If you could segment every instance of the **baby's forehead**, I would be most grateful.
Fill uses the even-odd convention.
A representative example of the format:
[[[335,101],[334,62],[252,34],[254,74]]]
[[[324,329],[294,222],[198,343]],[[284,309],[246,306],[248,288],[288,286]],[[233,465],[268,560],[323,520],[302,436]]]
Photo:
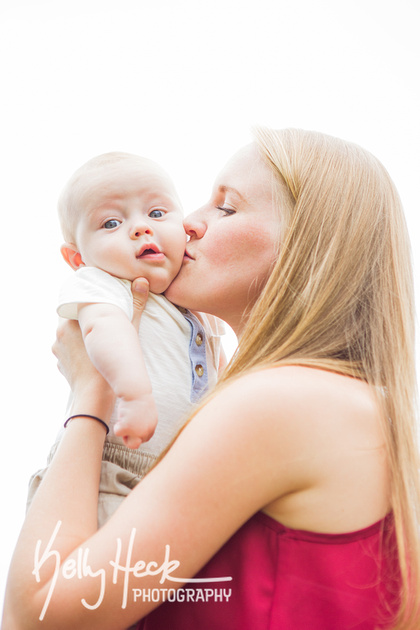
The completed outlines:
[[[177,193],[173,182],[165,170],[154,162],[145,158],[138,157],[97,165],[92,168],[87,168],[79,181],[79,200],[85,203],[99,197],[105,197],[116,195],[120,197],[135,195],[143,195],[147,196],[162,195],[178,200]]]
[[[102,170],[111,176],[119,177],[130,176],[142,178],[150,177],[159,179],[173,185],[172,181],[167,172],[157,163],[149,159],[138,156],[132,156],[119,161],[107,163],[103,165]]]

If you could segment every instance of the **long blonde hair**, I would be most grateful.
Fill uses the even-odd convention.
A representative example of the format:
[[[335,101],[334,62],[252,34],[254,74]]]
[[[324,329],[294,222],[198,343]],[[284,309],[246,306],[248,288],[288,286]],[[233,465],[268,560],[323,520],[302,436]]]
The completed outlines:
[[[399,196],[386,170],[376,158],[358,146],[323,134],[292,129],[279,131],[256,129],[255,137],[262,156],[272,169],[275,192],[278,199],[284,198],[285,185],[292,201],[283,218],[279,255],[265,288],[250,314],[237,351],[221,380],[221,387],[244,372],[278,363],[310,365],[363,379],[373,387],[383,411],[382,418],[391,471],[391,503],[394,516],[402,582],[401,605],[395,628],[418,628],[420,569],[420,503],[419,456],[417,444],[413,282],[409,240]]]

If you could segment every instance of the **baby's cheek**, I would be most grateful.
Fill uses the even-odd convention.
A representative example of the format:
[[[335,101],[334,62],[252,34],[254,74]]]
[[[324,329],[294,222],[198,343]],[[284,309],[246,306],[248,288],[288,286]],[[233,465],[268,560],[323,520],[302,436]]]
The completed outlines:
[[[149,290],[153,293],[159,294],[164,292],[169,286],[171,282],[176,274],[169,271],[165,269],[152,269],[147,275],[145,272],[144,277],[149,281]]]

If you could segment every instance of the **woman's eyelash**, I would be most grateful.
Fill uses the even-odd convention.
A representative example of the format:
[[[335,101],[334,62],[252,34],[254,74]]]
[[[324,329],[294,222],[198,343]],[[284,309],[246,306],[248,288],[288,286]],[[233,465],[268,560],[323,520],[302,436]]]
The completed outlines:
[[[235,210],[221,206],[216,206],[216,208],[224,212],[229,215],[234,214],[235,212]]]

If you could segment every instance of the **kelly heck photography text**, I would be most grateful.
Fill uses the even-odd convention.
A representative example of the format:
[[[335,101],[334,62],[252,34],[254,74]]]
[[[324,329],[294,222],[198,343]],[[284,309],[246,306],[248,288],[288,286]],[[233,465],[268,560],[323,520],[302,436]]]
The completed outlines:
[[[179,560],[170,560],[170,545],[165,545],[165,556],[161,565],[153,561],[147,562],[140,560],[132,565],[132,552],[137,529],[133,528],[131,532],[126,557],[122,559],[122,540],[117,537],[115,558],[108,562],[113,568],[112,584],[117,584],[121,578],[124,586],[122,598],[121,608],[126,608],[130,593],[134,601],[144,600],[149,602],[178,601],[202,602],[215,601],[228,601],[232,594],[232,590],[223,588],[202,588],[192,589],[187,586],[179,589],[161,588],[146,589],[129,587],[129,579],[131,574],[134,578],[139,578],[162,574],[158,583],[163,584],[167,581],[177,583],[215,583],[233,581],[230,576],[202,579],[195,579],[175,578],[170,575],[180,566]],[[60,552],[52,548],[63,521],[58,521],[43,551],[43,542],[38,540],[35,549],[33,574],[37,582],[41,582],[41,571],[44,564],[52,559],[56,563],[47,595],[39,617],[40,622],[44,619],[53,595],[60,574],[65,580],[78,579],[89,577],[98,581],[99,589],[99,596],[95,602],[89,602],[82,598],[81,603],[86,609],[95,610],[100,606],[105,596],[106,578],[105,568],[94,570],[89,563],[89,551],[87,547],[78,549],[77,558],[71,558],[61,563]]]

